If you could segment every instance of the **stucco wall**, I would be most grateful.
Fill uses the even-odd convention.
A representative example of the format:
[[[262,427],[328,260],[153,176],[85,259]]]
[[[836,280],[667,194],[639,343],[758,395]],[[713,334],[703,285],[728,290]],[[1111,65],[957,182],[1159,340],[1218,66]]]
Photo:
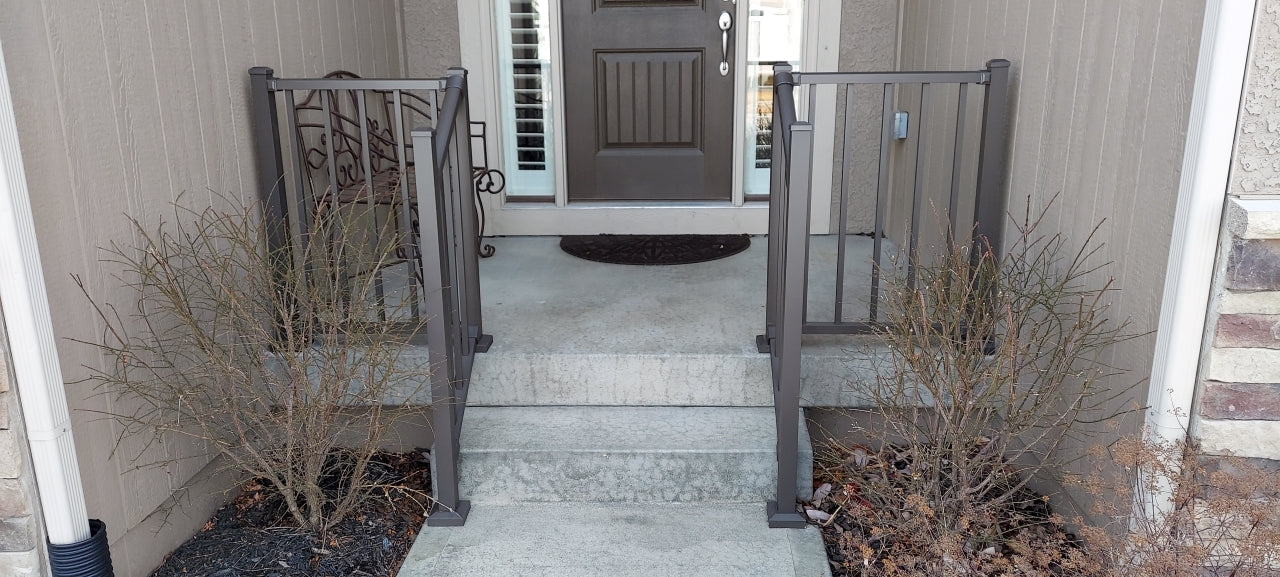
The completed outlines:
[[[1089,278],[1095,287],[1114,279],[1110,299],[1112,319],[1130,319],[1132,331],[1145,335],[1115,347],[1104,361],[1131,372],[1108,381],[1114,391],[1128,391],[1111,408],[1126,409],[1146,400],[1145,385],[1130,388],[1150,371],[1174,215],[1205,2],[1201,0],[1118,0],[1109,2],[970,0],[907,0],[901,55],[902,69],[976,69],[993,57],[1012,60],[1010,142],[1005,179],[1014,216],[1048,209],[1042,232],[1061,233],[1078,244],[1101,222],[1095,241],[1104,245],[1095,262],[1112,264]],[[1059,460],[1067,461],[1083,447],[1069,447]]]
[[[840,50],[838,64],[838,71],[892,71],[895,65],[897,30],[900,0],[860,0],[842,2]],[[878,163],[877,155],[880,130],[881,96],[878,88],[862,87],[854,90],[853,148],[848,176],[849,196],[846,221],[849,233],[867,233],[874,229],[875,203]],[[839,221],[839,197],[841,182],[841,144],[837,141],[832,183],[831,231],[836,232]],[[843,126],[845,121],[845,94],[841,90],[837,95],[837,126]]]
[[[1191,431],[1202,441],[1204,452],[1280,461],[1280,0],[1258,0],[1228,191],[1225,222],[1221,239],[1217,272],[1207,325]]]
[[[404,13],[406,77],[430,77],[442,75],[448,67],[461,65],[457,0],[402,0]]]
[[[1230,194],[1280,194],[1280,0],[1258,0],[1245,86],[1242,103],[1229,189]]]
[[[71,384],[86,377],[84,366],[101,366],[93,350],[72,341],[100,339],[101,330],[71,277],[78,274],[96,297],[119,303],[130,297],[95,247],[133,242],[125,214],[150,222],[173,211],[168,207],[176,198],[195,206],[214,202],[215,193],[254,199],[255,169],[251,148],[247,69],[255,65],[271,66],[282,76],[316,76],[341,68],[365,76],[399,76],[403,74],[399,0],[245,0],[183,3],[170,0],[78,0],[74,2],[0,0],[0,32],[14,96],[23,154],[64,375]],[[161,531],[139,525],[208,463],[200,448],[173,441],[147,459],[187,457],[160,468],[136,470],[127,457],[136,453],[137,443],[126,442],[116,457],[111,456],[118,427],[95,411],[112,410],[111,401],[76,383],[67,386],[89,512],[108,523],[117,576],[145,575],[173,545],[188,537],[204,519],[213,500],[203,488],[185,493],[186,511],[169,517],[172,524]]]

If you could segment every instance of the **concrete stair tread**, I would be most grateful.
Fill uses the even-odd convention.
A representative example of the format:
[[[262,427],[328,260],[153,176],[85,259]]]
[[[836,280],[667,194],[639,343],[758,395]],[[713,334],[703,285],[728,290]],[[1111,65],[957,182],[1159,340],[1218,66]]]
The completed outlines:
[[[738,407],[665,407],[533,406],[525,407],[473,407],[466,411],[460,443],[459,479],[461,496],[478,504],[526,502],[602,502],[663,503],[681,502],[762,503],[776,490],[775,422],[772,408]],[[804,464],[811,461],[808,433],[801,425],[799,444]],[[803,492],[811,487],[808,465],[800,467],[797,488]]]
[[[775,437],[772,409],[752,407],[680,407],[549,406],[545,407],[474,407],[467,410],[461,442],[465,452],[512,451],[602,452],[773,452]]]
[[[611,576],[660,576],[827,577],[830,573],[818,528],[770,529],[766,527],[764,504],[633,504],[525,503],[509,505],[476,505],[465,526],[449,528],[423,527],[398,574],[402,577]]]

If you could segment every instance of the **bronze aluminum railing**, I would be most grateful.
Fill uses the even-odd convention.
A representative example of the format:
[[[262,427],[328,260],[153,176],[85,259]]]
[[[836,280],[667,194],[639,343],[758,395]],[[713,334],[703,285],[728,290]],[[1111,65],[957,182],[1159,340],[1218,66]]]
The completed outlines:
[[[907,240],[907,285],[914,286],[923,214],[924,197],[921,150],[931,84],[958,84],[957,111],[947,213],[950,236],[957,229],[962,175],[961,156],[965,144],[966,110],[970,85],[985,88],[973,204],[973,254],[1001,248],[1007,201],[1002,181],[1007,137],[1009,61],[992,59],[984,70],[944,72],[824,73],[793,72],[788,64],[774,67],[773,148],[771,162],[769,238],[765,332],[757,337],[758,350],[771,355],[776,426],[778,468],[776,498],[766,506],[770,527],[803,527],[807,520],[795,510],[801,376],[802,334],[865,334],[877,330],[886,212],[889,201],[891,149],[896,87],[916,83],[920,89],[909,236]],[[818,85],[844,85],[846,99],[837,238],[834,317],[832,322],[812,322],[807,318],[810,224],[814,162],[814,123],[828,119],[797,118],[795,87],[808,86],[810,116],[817,108]],[[854,120],[854,85],[881,85],[883,90],[878,171],[876,187],[870,300],[867,321],[844,321],[843,314],[851,143],[851,124]]]
[[[434,497],[427,523],[433,526],[455,526],[464,524],[471,505],[460,498],[458,480],[458,446],[474,355],[486,351],[493,340],[482,329],[479,278],[479,217],[474,207],[476,184],[472,160],[466,71],[455,67],[440,79],[366,79],[356,78],[280,79],[268,67],[250,69],[260,199],[269,227],[269,250],[306,246],[316,203],[365,203],[373,207],[371,233],[379,235],[389,222],[397,236],[408,240],[397,245],[407,268],[410,321],[425,321],[425,341],[429,356],[434,439],[431,453]],[[386,314],[380,267],[368,272],[377,276],[379,316],[383,322],[396,322]],[[286,119],[282,127],[277,111],[283,101]],[[328,242],[356,242],[342,237]],[[342,103],[351,103],[354,110],[342,109]]]

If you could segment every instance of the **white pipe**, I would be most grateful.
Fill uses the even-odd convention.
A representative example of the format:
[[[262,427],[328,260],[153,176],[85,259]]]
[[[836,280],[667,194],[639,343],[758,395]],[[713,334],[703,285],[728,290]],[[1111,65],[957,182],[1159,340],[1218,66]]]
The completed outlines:
[[[1167,441],[1182,440],[1188,432],[1219,238],[1222,213],[1224,207],[1256,0],[1210,0],[1206,7],[1171,246],[1165,279],[1161,313],[1151,375],[1146,422],[1150,434]]]
[[[78,543],[90,537],[88,519],[47,298],[18,137],[15,115],[3,54],[0,47],[0,304],[3,308],[18,393],[24,417],[45,525],[51,544],[62,545]]]

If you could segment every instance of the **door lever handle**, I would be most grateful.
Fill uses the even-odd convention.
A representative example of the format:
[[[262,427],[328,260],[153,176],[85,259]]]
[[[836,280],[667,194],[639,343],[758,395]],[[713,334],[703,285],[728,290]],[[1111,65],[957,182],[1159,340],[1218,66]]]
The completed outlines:
[[[718,22],[718,26],[722,33],[722,59],[719,67],[719,71],[722,76],[727,76],[729,72],[728,56],[729,32],[732,27],[732,15],[727,11],[723,11],[719,17]]]

